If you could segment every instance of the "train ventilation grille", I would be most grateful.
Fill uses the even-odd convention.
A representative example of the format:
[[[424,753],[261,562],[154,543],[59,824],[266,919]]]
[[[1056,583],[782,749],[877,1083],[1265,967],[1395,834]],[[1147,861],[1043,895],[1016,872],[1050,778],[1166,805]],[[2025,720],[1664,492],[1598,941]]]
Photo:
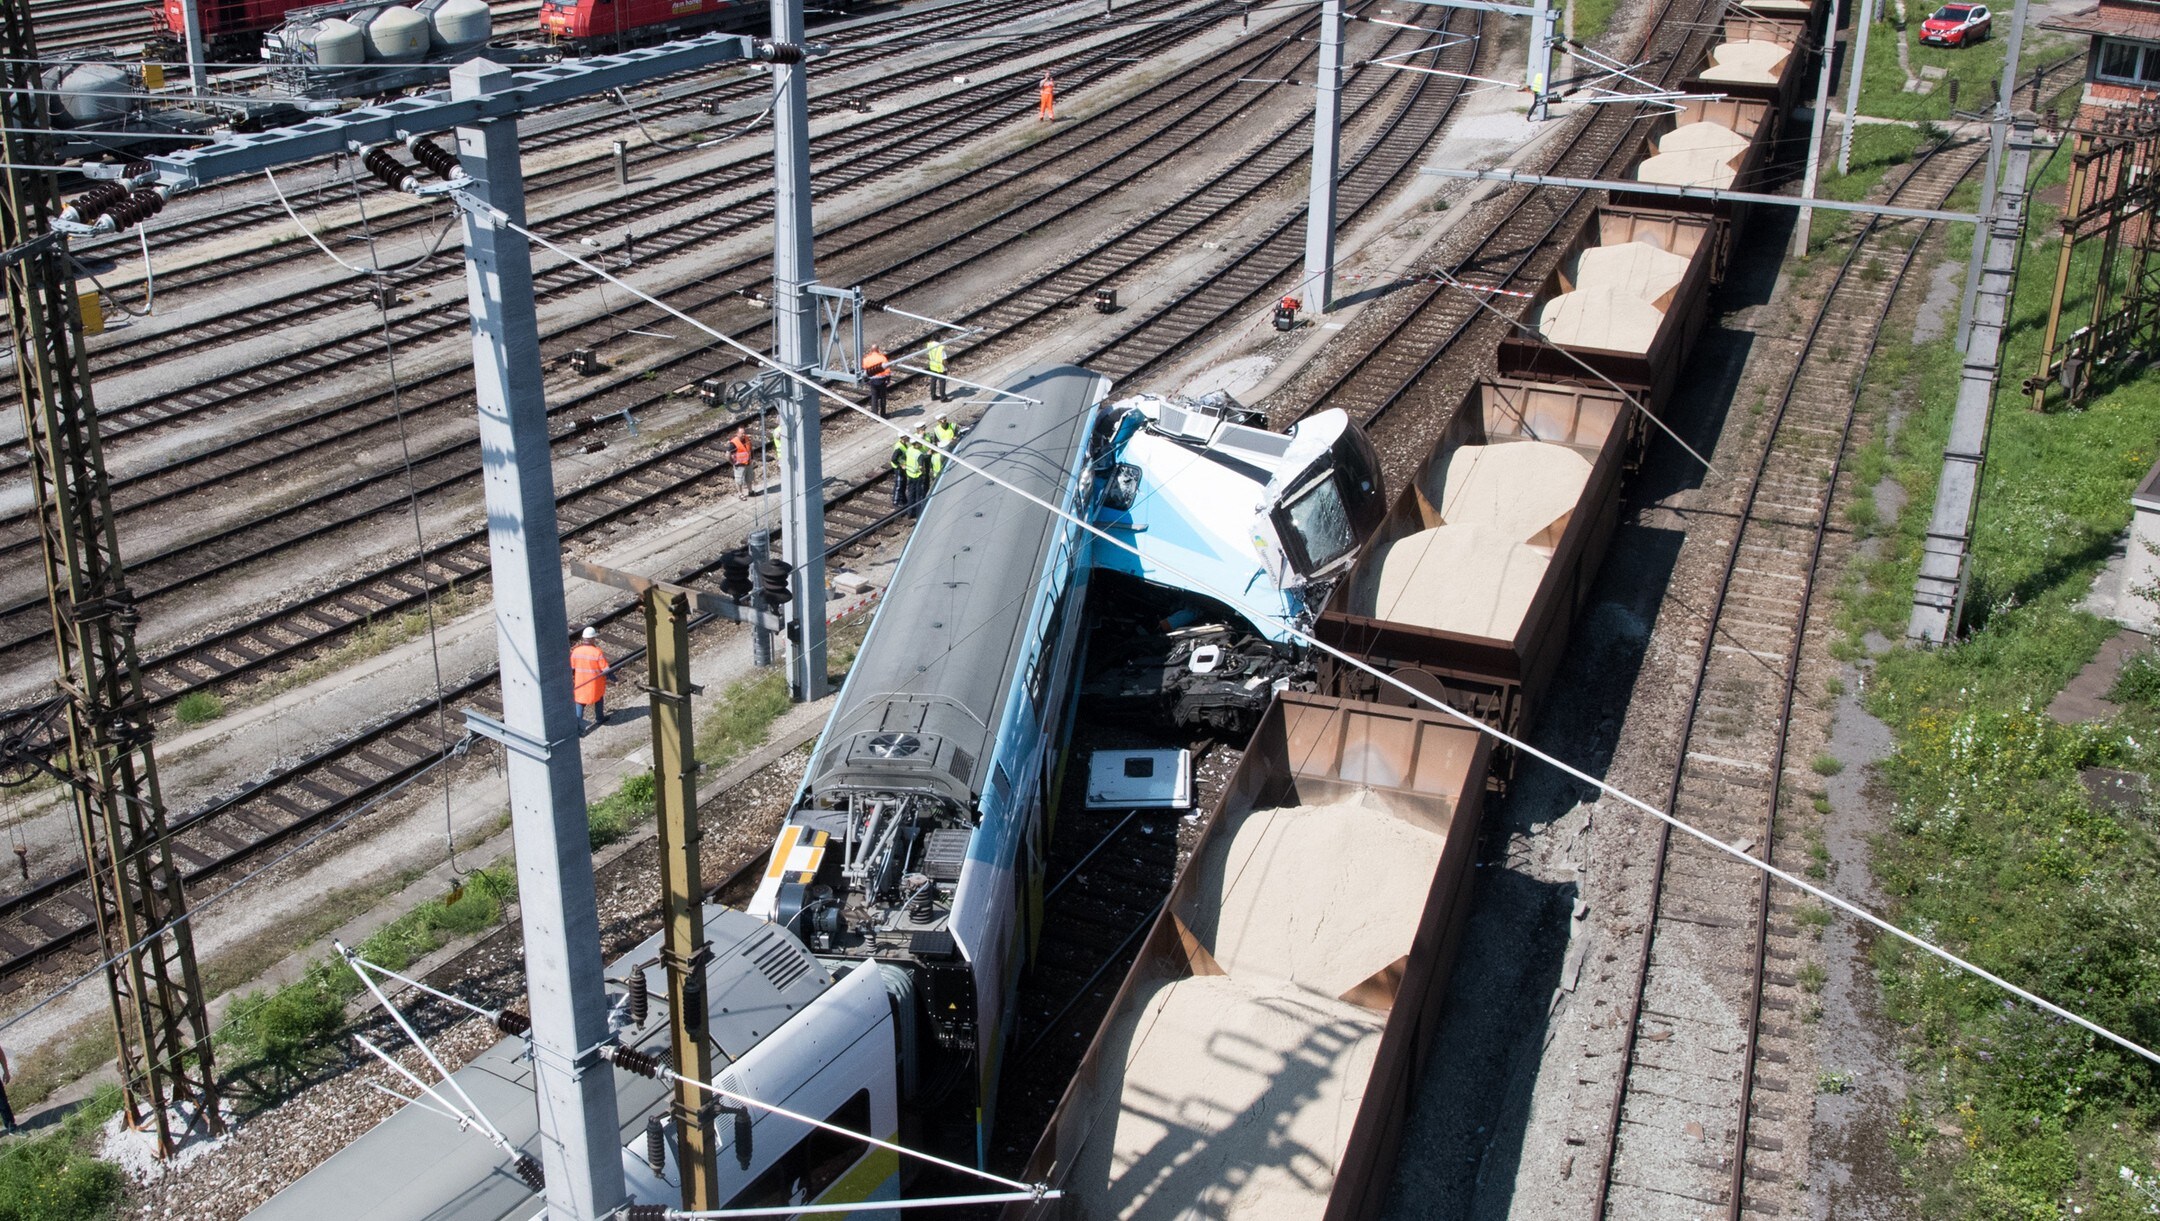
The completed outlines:
[[[804,951],[769,930],[762,940],[764,944],[751,946],[747,954],[750,964],[767,978],[776,990],[784,993],[810,971],[813,960]]]

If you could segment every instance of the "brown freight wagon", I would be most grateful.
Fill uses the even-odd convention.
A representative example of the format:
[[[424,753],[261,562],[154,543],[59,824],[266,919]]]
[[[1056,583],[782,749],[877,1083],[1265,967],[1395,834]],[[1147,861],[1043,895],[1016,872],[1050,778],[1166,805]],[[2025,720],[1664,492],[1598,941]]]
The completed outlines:
[[[1534,295],[1523,321],[1537,328],[1543,339],[1515,332],[1501,340],[1497,368],[1502,377],[1542,381],[1595,383],[1602,377],[1637,394],[1653,410],[1667,399],[1706,319],[1709,296],[1718,262],[1720,223],[1714,216],[1681,210],[1600,207],[1571,243],[1554,269]]]
[[[1782,118],[1765,100],[1746,98],[1700,98],[1675,103],[1680,109],[1651,119],[1642,159],[1625,171],[1625,178],[1671,186],[1689,186],[1756,192],[1765,190],[1764,171],[1772,157]],[[1711,214],[1724,220],[1713,279],[1720,279],[1735,235],[1744,228],[1751,205],[1731,201],[1615,190],[1610,197],[1612,207],[1626,209],[1658,209]]]
[[[1781,117],[1791,111],[1804,83],[1811,83],[1815,30],[1802,21],[1749,15],[1735,11],[1724,19],[1721,40],[1710,48],[1703,65],[1681,87],[1684,92],[1752,98],[1769,102]]]
[[[1088,1221],[1228,1215],[1264,1197],[1269,1217],[1345,1221],[1376,1216],[1383,1202],[1411,1093],[1427,1059],[1466,914],[1490,739],[1436,713],[1285,692],[1263,719],[1020,1178],[1060,1189],[1062,1199],[1007,1205],[1004,1221]]]
[[[1317,638],[1417,690],[1513,734],[1528,727],[1566,647],[1573,622],[1587,597],[1615,528],[1624,474],[1638,460],[1647,424],[1626,398],[1606,387],[1490,380],[1473,387],[1418,475],[1396,500],[1349,573],[1333,590],[1313,629]],[[1514,543],[1470,495],[1460,464],[1536,441],[1563,449],[1587,466],[1578,489],[1545,528]],[[1398,705],[1411,704],[1412,696],[1364,671],[1321,654],[1322,687],[1341,697]],[[1493,574],[1492,554],[1455,557],[1433,545],[1448,524],[1441,507],[1455,511],[1455,528],[1479,530],[1471,541],[1536,571],[1508,570]],[[1406,596],[1389,597],[1390,565],[1413,562],[1422,555],[1433,567],[1411,571]],[[1525,491],[1515,510],[1533,522],[1554,508],[1559,496],[1536,500]],[[1536,581],[1527,597],[1508,581]],[[1456,476],[1457,500],[1449,500],[1450,475]],[[1424,543],[1423,553],[1395,553]],[[1490,524],[1504,548],[1484,533]]]

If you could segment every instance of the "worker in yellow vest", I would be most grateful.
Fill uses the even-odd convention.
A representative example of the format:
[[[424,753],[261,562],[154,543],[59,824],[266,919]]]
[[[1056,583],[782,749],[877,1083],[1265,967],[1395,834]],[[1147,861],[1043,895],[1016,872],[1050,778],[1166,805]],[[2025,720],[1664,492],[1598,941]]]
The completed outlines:
[[[922,436],[922,426],[918,424],[913,432],[904,438],[901,456],[903,480],[906,486],[907,505],[911,508],[913,516],[919,518],[929,490],[931,453]]]
[[[947,456],[951,451],[958,435],[958,429],[945,412],[940,412],[930,431],[930,438],[935,448],[931,451],[931,477],[933,481],[941,475]]]
[[[945,402],[948,396],[948,388],[945,376],[947,355],[946,349],[938,339],[932,338],[924,349],[925,366],[930,377],[932,401]]]

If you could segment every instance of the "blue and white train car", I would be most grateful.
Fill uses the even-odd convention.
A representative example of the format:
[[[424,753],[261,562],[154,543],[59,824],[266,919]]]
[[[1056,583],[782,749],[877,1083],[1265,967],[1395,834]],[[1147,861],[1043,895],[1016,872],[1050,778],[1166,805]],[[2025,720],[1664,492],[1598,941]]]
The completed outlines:
[[[874,960],[895,983],[903,1099],[930,1114],[972,1114],[977,1159],[984,1157],[1019,974],[1038,930],[1050,815],[1071,708],[1088,578],[1083,530],[1101,491],[1092,460],[1107,379],[1073,365],[1025,374],[988,408],[954,451],[961,461],[994,474],[1004,487],[957,463],[947,467],[915,529],[815,750],[764,879],[747,910],[799,936],[826,962]]]
[[[1096,521],[1117,545],[1095,541],[1093,564],[1156,586],[1208,596],[1236,612],[1262,635],[1279,643],[1315,617],[1331,583],[1349,569],[1357,550],[1388,510],[1376,455],[1364,434],[1341,409],[1321,410],[1281,434],[1254,426],[1261,420],[1226,396],[1197,400],[1148,394],[1120,401],[1106,409],[1113,435],[1103,453],[1107,490]]]

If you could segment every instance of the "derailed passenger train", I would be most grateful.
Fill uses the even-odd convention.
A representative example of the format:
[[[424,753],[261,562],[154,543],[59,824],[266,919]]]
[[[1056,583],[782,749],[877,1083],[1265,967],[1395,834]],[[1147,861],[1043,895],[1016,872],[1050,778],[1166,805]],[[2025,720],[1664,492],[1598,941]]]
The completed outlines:
[[[1092,579],[1109,572],[1202,615],[1222,613],[1249,630],[1284,605],[1303,620],[1351,554],[1330,540],[1367,531],[1384,505],[1369,447],[1347,422],[1317,418],[1287,437],[1237,423],[1235,405],[1149,398],[1107,406],[1108,380],[1080,367],[1040,369],[1015,381],[961,440],[901,560],[792,802],[765,874],[746,911],[707,911],[709,1022],[723,1085],[855,1131],[984,1162],[1017,983],[1041,928],[1046,853],[1078,689]],[[534,1218],[539,1201],[494,1148],[477,1137],[451,1138],[442,1117],[407,1107],[258,1210],[264,1221],[335,1215],[370,1221],[505,1221]],[[906,1169],[898,1155],[753,1109],[715,1127],[720,1195],[729,1207],[802,1207],[899,1199]],[[617,1074],[625,1175],[634,1203],[672,1204],[680,1187],[666,1097],[656,1081]],[[530,1065],[521,1041],[507,1038],[456,1076],[515,1145],[537,1148]],[[667,1016],[618,1005],[615,1026],[621,1044],[650,1056],[666,1048]],[[611,979],[644,973],[649,995],[666,995],[655,939],[615,964]],[[1220,677],[1271,698],[1280,677],[1221,663]],[[1205,538],[1227,539],[1238,556],[1204,571]]]

